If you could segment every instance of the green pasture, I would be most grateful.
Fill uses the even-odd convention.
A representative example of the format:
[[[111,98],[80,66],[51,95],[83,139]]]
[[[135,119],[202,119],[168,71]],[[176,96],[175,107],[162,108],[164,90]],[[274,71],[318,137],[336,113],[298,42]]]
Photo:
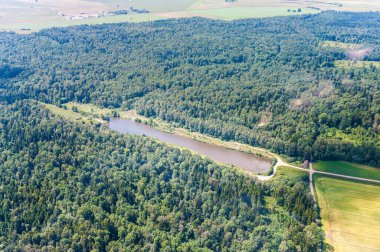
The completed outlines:
[[[341,161],[320,161],[316,163],[315,163],[313,167],[316,170],[333,173],[345,175],[362,178],[380,180],[380,168],[377,168],[358,164]]]

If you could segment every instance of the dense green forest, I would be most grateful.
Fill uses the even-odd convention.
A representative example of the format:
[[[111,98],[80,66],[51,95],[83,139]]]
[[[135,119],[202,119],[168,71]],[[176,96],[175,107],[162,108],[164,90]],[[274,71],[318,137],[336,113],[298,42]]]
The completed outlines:
[[[313,221],[316,215],[308,189],[308,176],[296,178],[279,177],[269,184],[263,184],[228,167],[217,165],[209,160],[163,144],[147,137],[123,135],[111,131],[104,125],[67,121],[52,114],[36,102],[25,100],[0,105],[0,250],[11,251],[89,251],[316,251],[322,243],[322,232]]]
[[[380,87],[379,83],[380,69],[376,66],[344,68],[335,67],[334,61],[346,59],[346,54],[342,49],[322,47],[321,43],[326,40],[357,44],[368,49],[369,53],[365,55],[364,60],[380,61],[380,13],[345,13],[325,12],[320,14],[289,17],[242,20],[227,22],[197,18],[159,21],[137,24],[126,23],[49,29],[29,35],[20,35],[12,33],[0,33],[0,97],[9,101],[27,98],[57,104],[73,101],[91,103],[110,108],[136,109],[140,114],[151,117],[158,117],[189,129],[227,140],[234,140],[271,149],[275,152],[302,159],[336,159],[380,165]]]

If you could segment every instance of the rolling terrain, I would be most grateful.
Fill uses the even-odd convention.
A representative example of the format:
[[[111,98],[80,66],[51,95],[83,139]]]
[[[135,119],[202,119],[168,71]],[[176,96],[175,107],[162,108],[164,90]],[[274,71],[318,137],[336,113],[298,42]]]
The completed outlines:
[[[51,29],[27,36],[2,32],[3,39],[0,43],[3,76],[0,80],[0,96],[6,100],[28,98],[57,105],[73,102],[96,105],[103,108],[133,111],[142,116],[159,119],[168,123],[226,141],[233,141],[269,149],[273,152],[290,157],[301,162],[311,158],[319,160],[341,160],[378,166],[380,158],[379,131],[380,120],[378,79],[380,72],[378,68],[364,68],[346,69],[335,66],[336,60],[349,60],[345,49],[322,46],[324,41],[336,40],[341,43],[364,45],[371,48],[370,54],[364,57],[363,61],[380,61],[379,13],[343,13],[325,12],[317,15],[269,18],[227,22],[197,18],[174,20],[165,20],[149,23],[130,24],[126,23]]]
[[[226,20],[232,20],[242,18],[256,18],[305,14],[314,14],[326,10],[349,11],[376,11],[380,10],[380,4],[374,2],[369,0],[357,1],[350,1],[338,0],[333,2],[329,0],[309,1],[303,1],[299,0],[286,2],[278,0],[271,0],[267,1],[259,0],[241,0],[228,2],[223,0],[161,0],[157,1],[141,0],[130,1],[112,0],[98,0],[94,1],[86,0],[64,0],[60,1],[46,0],[0,0],[0,30],[10,30],[22,33],[26,33],[52,27],[62,27],[74,25],[126,22],[137,22],[159,20],[157,19],[192,17],[198,16]],[[129,11],[131,7],[136,9],[147,10],[151,13],[145,14],[136,14],[132,12],[126,15],[107,16],[114,11]]]
[[[0,32],[0,250],[140,251],[144,250],[189,251],[316,251],[326,248],[314,201],[315,191],[327,240],[336,250],[374,250],[380,245],[374,237],[378,232],[378,186],[363,182],[367,179],[379,179],[380,155],[380,69],[376,66],[380,60],[380,13],[355,13],[327,11],[312,15],[294,15],[286,10],[289,16],[225,21],[205,18],[158,20],[154,22],[105,24],[55,28],[24,35],[8,32]],[[109,117],[130,118],[161,130],[224,147],[277,159],[272,175],[249,176],[235,167],[220,164],[196,153],[143,136],[124,135],[108,130]],[[236,17],[232,10],[240,10],[240,17],[249,17],[241,5],[245,1],[216,7],[221,2],[207,1],[192,3],[184,1],[165,13],[202,12],[208,17],[215,14],[229,20]],[[134,14],[140,18],[161,17],[155,13]],[[270,13],[279,6],[262,7]],[[307,160],[318,160],[313,170]],[[102,9],[104,2],[99,1],[97,6]]]

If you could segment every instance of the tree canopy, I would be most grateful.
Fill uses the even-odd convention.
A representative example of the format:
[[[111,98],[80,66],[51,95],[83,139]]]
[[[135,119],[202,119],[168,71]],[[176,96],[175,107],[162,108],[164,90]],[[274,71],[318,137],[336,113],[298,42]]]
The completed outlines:
[[[158,142],[148,137],[123,135],[113,132],[101,125],[66,121],[52,114],[36,102],[25,100],[8,105],[0,105],[0,248],[6,251],[26,251],[31,250],[54,251],[245,251],[316,251],[322,242],[322,232],[313,222],[316,215],[308,189],[307,176],[295,178],[280,178],[269,184],[263,184],[237,170],[215,164],[209,160]]]
[[[0,50],[0,95],[3,99],[12,100],[30,98],[49,103],[60,104],[69,101],[91,103],[110,108],[136,109],[142,115],[160,118],[192,130],[228,140],[233,140],[271,149],[276,152],[301,159],[338,159],[380,165],[379,128],[380,119],[379,90],[379,68],[375,66],[343,68],[335,66],[334,61],[347,59],[343,49],[320,46],[325,40],[361,45],[369,52],[363,60],[379,61],[380,57],[380,13],[348,13],[324,12],[317,15],[309,15],[275,18],[236,20],[229,22],[197,18],[165,20],[136,24],[127,23],[47,29],[30,35],[19,35],[12,33],[1,33]]]

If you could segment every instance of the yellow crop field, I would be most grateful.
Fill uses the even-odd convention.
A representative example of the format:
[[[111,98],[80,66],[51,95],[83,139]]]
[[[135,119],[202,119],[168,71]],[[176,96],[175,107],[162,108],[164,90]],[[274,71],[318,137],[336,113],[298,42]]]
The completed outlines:
[[[316,191],[318,204],[321,210],[322,222],[328,243],[333,246],[334,251],[379,251],[380,245],[380,218],[380,186],[355,182],[328,177],[316,174],[314,180]]]

